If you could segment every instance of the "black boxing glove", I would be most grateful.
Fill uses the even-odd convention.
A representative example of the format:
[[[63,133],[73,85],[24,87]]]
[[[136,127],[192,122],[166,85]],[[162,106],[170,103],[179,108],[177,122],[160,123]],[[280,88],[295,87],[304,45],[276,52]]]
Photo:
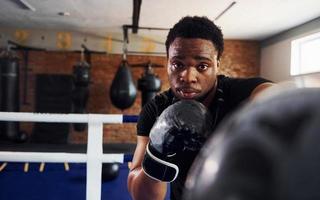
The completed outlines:
[[[210,113],[203,104],[193,100],[181,100],[165,109],[154,124],[150,132],[150,140],[147,146],[145,156],[142,165],[144,172],[150,177],[156,180],[166,182],[171,182],[175,180],[179,172],[179,167],[176,161],[178,154],[190,152],[198,152],[202,146],[209,134],[211,134],[213,130],[213,121]]]

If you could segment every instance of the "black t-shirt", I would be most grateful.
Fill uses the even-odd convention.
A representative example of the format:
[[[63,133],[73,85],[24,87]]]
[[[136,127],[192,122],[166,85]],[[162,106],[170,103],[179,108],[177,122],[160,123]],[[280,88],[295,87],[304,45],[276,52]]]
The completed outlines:
[[[233,78],[227,77],[223,75],[219,75],[217,88],[215,96],[209,106],[209,109],[214,119],[213,124],[215,129],[222,119],[233,111],[248,98],[255,87],[262,83],[271,82],[267,80],[262,78]],[[149,102],[145,105],[140,113],[139,118],[137,125],[137,134],[140,136],[149,136],[149,133],[158,116],[162,113],[164,109],[173,104],[177,100],[174,96],[173,92],[170,89],[156,96]],[[183,187],[189,168],[191,165],[196,154],[192,156],[189,153],[188,156],[179,158],[181,162],[179,174],[176,180],[171,183],[171,199],[174,200],[181,199],[181,195],[183,190]]]

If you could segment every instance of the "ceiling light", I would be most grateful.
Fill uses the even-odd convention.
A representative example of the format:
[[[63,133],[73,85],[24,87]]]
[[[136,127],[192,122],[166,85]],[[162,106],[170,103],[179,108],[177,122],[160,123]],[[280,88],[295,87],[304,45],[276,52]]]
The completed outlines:
[[[68,12],[58,12],[58,15],[63,16],[70,16],[70,13]]]

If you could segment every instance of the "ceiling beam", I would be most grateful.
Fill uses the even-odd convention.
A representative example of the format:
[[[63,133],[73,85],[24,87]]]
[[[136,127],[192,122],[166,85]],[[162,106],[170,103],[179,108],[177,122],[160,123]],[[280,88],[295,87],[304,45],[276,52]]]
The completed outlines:
[[[142,0],[133,0],[133,10],[132,25],[133,26],[132,33],[136,33],[138,32],[138,28],[135,28],[139,26],[139,21],[140,11]]]
[[[215,18],[214,20],[217,20],[223,15],[232,7],[238,2],[234,1],[225,9],[216,17]]]
[[[37,9],[28,2],[26,1],[28,0],[13,0],[11,1],[20,7],[20,8],[29,10],[35,12],[36,10]]]

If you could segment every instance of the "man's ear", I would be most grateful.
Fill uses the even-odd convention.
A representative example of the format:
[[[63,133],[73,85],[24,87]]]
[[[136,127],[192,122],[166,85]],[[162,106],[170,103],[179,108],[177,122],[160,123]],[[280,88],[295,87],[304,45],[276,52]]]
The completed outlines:
[[[217,67],[221,66],[220,65],[220,60],[217,60]]]

